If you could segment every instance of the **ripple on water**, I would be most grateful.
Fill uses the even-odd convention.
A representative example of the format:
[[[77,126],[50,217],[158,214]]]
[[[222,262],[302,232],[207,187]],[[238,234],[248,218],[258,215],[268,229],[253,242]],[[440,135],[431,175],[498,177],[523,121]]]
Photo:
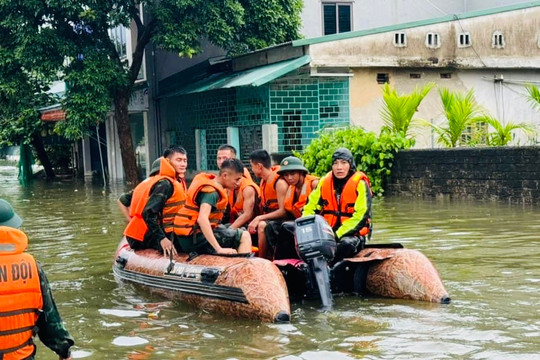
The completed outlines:
[[[89,357],[93,355],[93,353],[92,351],[82,350],[72,350],[71,353],[73,359],[78,359],[85,358]]]
[[[277,358],[280,360],[345,360],[356,359],[356,357],[347,354],[342,352],[336,351],[307,351],[296,355],[290,355],[283,357]]]
[[[463,356],[472,353],[481,348],[478,346],[461,344],[456,342],[446,341],[425,340],[419,337],[412,342],[410,338],[402,339],[400,335],[396,337],[385,337],[378,343],[381,346],[395,354],[410,354],[410,358],[426,358],[427,355],[430,358],[439,358],[450,355],[455,356]]]
[[[483,351],[478,353],[471,355],[470,359],[481,360],[506,360],[510,359],[515,360],[540,360],[540,355],[536,353],[522,354],[518,354],[500,351]]]
[[[113,339],[112,344],[116,345],[117,346],[137,346],[145,344],[149,342],[149,341],[141,337],[135,336],[130,337],[126,336],[120,336]]]
[[[98,309],[99,313],[103,315],[111,315],[119,317],[128,318],[129,318],[144,316],[146,312],[134,310],[129,310],[109,309]]]
[[[106,328],[114,327],[118,327],[122,326],[122,323],[118,322],[112,322],[100,321],[101,325]]]

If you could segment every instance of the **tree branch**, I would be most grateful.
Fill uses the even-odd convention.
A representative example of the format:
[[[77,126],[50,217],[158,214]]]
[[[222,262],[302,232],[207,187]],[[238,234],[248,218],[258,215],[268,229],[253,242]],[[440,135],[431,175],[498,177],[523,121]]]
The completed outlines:
[[[137,38],[138,42],[141,35],[146,29],[146,28],[142,22],[140,15],[139,9],[135,6],[130,6],[128,10],[129,13],[131,17],[135,23],[137,28]]]
[[[138,38],[135,50],[132,55],[132,63],[130,67],[130,74],[129,76],[130,84],[133,84],[136,80],[142,64],[143,58],[144,50],[150,41],[153,35],[154,30],[156,26],[156,22],[152,19],[145,27],[143,31]]]

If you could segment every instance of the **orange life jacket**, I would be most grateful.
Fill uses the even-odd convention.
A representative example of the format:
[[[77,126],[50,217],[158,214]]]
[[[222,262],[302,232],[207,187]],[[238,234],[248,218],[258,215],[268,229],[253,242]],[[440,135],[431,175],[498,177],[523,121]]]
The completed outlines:
[[[220,184],[215,181],[216,175],[208,173],[201,173],[195,176],[188,190],[185,205],[181,208],[174,221],[175,234],[182,236],[187,236],[191,235],[195,232],[200,232],[197,223],[200,207],[196,202],[197,197],[200,192],[209,193],[217,191],[219,196],[216,208],[212,208],[209,218],[210,223],[213,229],[220,224],[227,206],[228,200],[227,192]]]
[[[162,179],[166,179],[170,181],[174,188],[173,194],[166,202],[162,212],[162,225],[163,229],[166,234],[173,232],[173,227],[174,219],[176,215],[185,202],[186,196],[185,184],[183,180],[178,181],[174,168],[166,159],[162,157],[160,163],[160,171],[157,175],[147,178],[134,189],[130,209],[130,213],[131,219],[124,231],[124,235],[128,236],[136,240],[143,241],[145,235],[148,230],[146,223],[141,216],[150,196],[150,192],[155,184]]]
[[[254,208],[254,216],[258,215],[260,212],[260,188],[251,178],[243,177],[240,184],[239,188],[234,191],[227,190],[230,210],[230,223],[233,223],[240,215],[243,211],[244,203],[243,192],[247,187],[252,186],[256,193]]]
[[[322,180],[320,201],[322,205],[321,214],[332,228],[336,225],[338,218],[341,218],[341,224],[345,223],[354,214],[354,206],[358,195],[357,192],[358,183],[363,180],[368,186],[369,191],[371,196],[371,188],[369,178],[363,172],[357,171],[350,177],[344,186],[341,195],[339,203],[336,198],[334,190],[334,185],[332,172],[328,173]],[[366,232],[363,228],[360,232]]]
[[[244,177],[252,181],[253,181],[252,177],[249,171],[246,167],[244,167],[243,176]]]
[[[39,315],[43,308],[43,301],[40,284],[39,273],[35,259],[29,254],[23,252],[27,247],[28,241],[27,236],[20,230],[0,225],[0,359],[9,360],[25,359],[34,354],[35,348],[32,339],[36,330],[35,326]]]
[[[290,185],[287,191],[284,203],[285,210],[289,212],[296,218],[301,217],[303,207],[304,207],[307,202],[309,195],[313,191],[312,182],[317,179],[319,179],[315,176],[307,174],[305,177],[298,199],[295,201],[296,186]]]
[[[271,169],[272,173],[267,181],[263,179],[260,184],[261,196],[261,206],[263,214],[269,213],[278,209],[279,205],[277,199],[277,193],[275,188],[277,180],[281,178],[277,172],[280,166],[273,166]]]

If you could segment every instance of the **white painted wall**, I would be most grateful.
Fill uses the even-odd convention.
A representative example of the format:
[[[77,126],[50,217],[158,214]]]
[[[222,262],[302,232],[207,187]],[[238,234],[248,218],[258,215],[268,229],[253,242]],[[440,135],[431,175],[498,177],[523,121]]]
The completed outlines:
[[[353,31],[360,30],[439,17],[451,14],[457,14],[470,11],[486,9],[527,2],[523,0],[380,0],[376,1],[370,0],[304,0],[304,8],[301,16],[303,25],[301,32],[305,38],[309,38],[323,36],[322,25],[322,2],[339,2],[352,4]]]
[[[443,110],[437,88],[447,88],[465,93],[474,88],[476,101],[489,113],[503,123],[512,122],[522,122],[533,124],[538,130],[540,135],[540,112],[533,109],[526,97],[525,82],[534,82],[540,85],[540,72],[535,70],[465,70],[453,71],[451,79],[440,79],[440,70],[434,69],[376,69],[356,68],[350,84],[351,94],[351,123],[377,133],[383,125],[380,113],[382,105],[382,85],[376,84],[376,72],[388,72],[390,76],[390,84],[396,88],[399,93],[411,93],[416,86],[421,86],[429,82],[433,82],[437,85],[424,100],[419,107],[416,117],[439,124],[444,124]],[[418,127],[414,132],[417,141],[416,148],[422,148],[441,147],[436,142],[437,137],[429,127]],[[520,132],[516,132],[516,139],[512,145],[519,145],[530,144],[532,140]],[[421,79],[410,79],[410,72],[423,74]],[[503,83],[494,83],[493,77],[503,75]]]

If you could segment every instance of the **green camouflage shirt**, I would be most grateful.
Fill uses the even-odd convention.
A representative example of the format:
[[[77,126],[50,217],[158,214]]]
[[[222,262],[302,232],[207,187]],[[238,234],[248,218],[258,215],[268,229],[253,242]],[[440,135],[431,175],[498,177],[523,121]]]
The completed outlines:
[[[68,358],[70,354],[70,347],[74,345],[74,340],[64,326],[64,325],[53,298],[52,292],[46,276],[39,263],[37,265],[39,272],[41,289],[43,300],[43,311],[38,318],[36,326],[38,327],[37,333],[41,341],[50,349],[63,358]],[[34,357],[29,358],[34,360]]]

